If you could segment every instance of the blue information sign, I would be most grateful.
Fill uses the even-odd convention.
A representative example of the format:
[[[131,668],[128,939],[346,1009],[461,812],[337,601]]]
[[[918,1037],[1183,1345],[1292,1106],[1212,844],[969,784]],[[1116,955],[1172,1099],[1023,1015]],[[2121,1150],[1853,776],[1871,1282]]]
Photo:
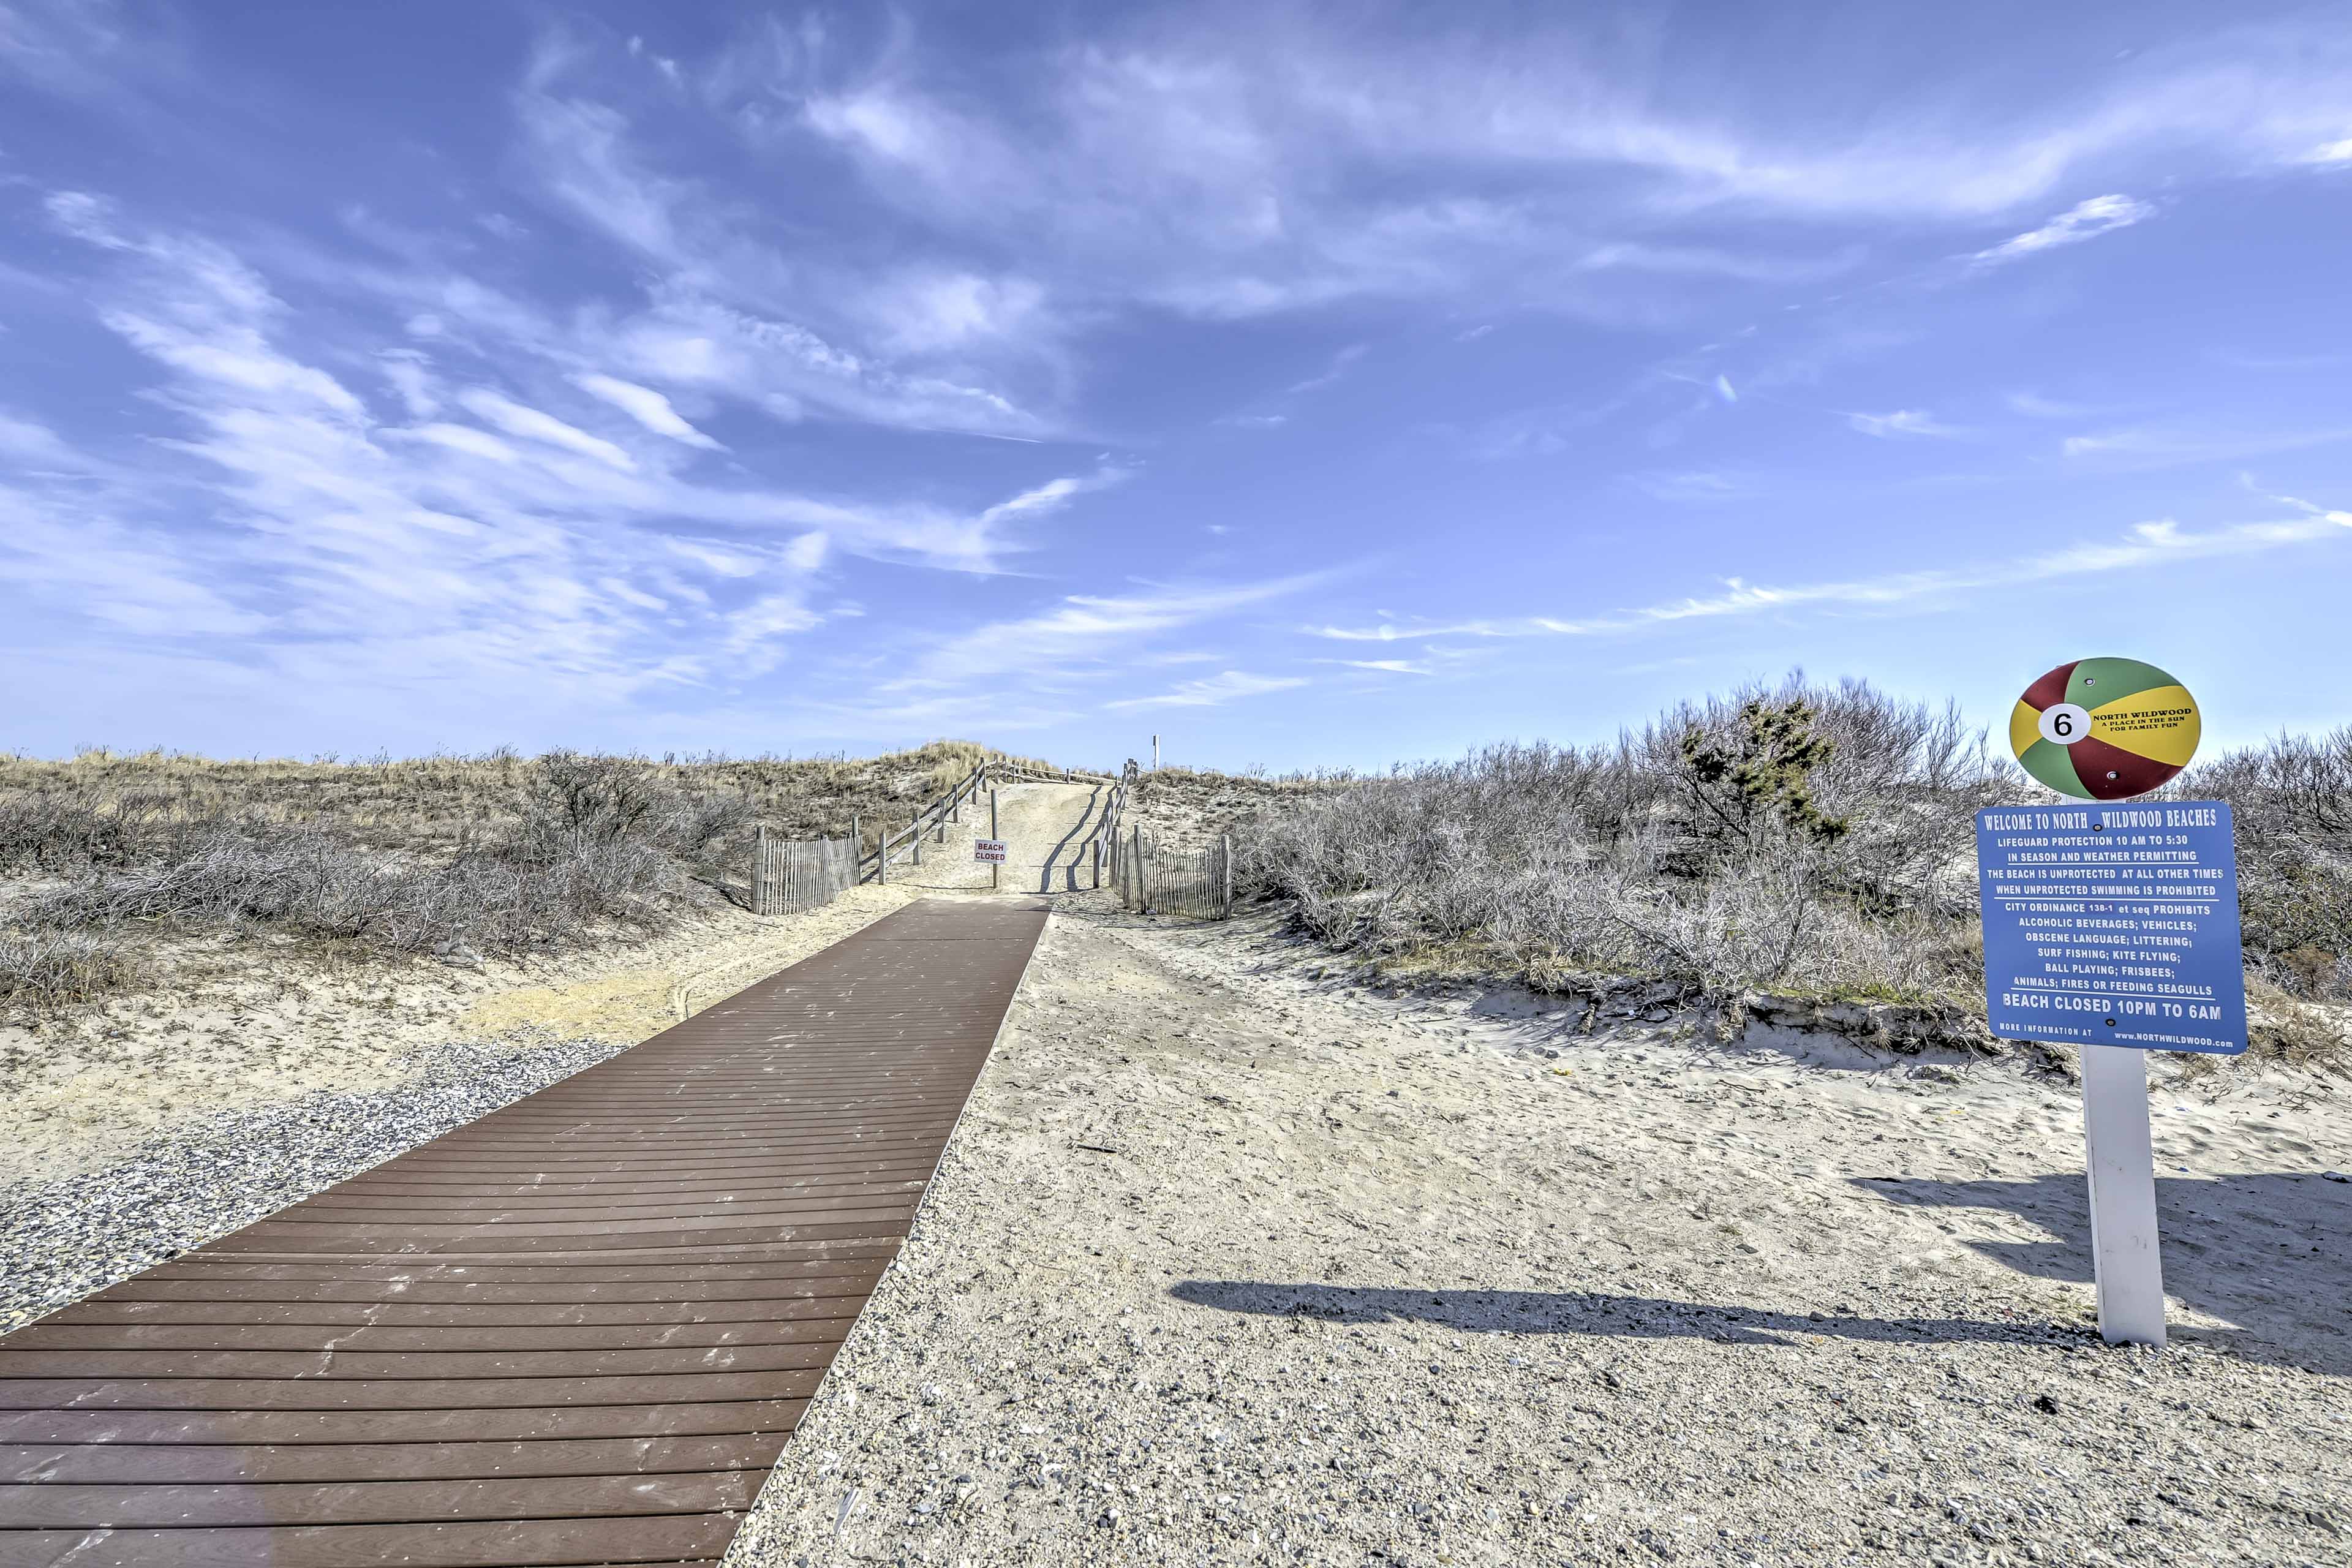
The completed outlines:
[[[2226,803],[2151,802],[2108,805],[1994,807],[1978,814],[1977,835],[1989,1021],[1995,1036],[2072,1043],[2231,1054],[2246,1049],[2245,1005],[2232,823]]]

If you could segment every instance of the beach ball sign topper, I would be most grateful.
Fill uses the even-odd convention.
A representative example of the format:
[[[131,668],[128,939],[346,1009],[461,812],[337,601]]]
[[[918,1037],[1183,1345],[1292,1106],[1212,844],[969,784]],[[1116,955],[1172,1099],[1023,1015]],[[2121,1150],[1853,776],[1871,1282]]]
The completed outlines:
[[[2060,666],[2030,684],[2013,710],[2010,729],[2012,752],[2030,775],[2058,793],[2101,802],[2126,799],[2159,788],[2188,766],[2201,738],[2199,709],[2189,692],[2169,674],[2149,664],[2121,658],[2093,658]]]

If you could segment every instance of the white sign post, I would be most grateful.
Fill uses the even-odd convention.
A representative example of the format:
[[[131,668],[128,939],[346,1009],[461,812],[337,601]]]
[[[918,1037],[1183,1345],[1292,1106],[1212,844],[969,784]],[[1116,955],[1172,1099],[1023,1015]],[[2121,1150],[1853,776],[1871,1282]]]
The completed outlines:
[[[2160,1262],[2145,1051],[2095,1046],[2080,1051],[2088,1163],[2088,1178],[2099,1331],[2106,1343],[2138,1343],[2161,1348],[2166,1342],[2165,1299]]]
[[[2145,799],[2180,773],[2193,755],[2201,724],[2193,697],[2168,673],[2135,659],[2084,658],[2050,671],[2027,689],[2011,715],[2011,745],[2024,771],[2070,803],[1991,807],[1978,813],[1977,833],[1988,1024],[1997,1037],[2059,1041],[2077,1047],[2083,1088],[2093,1256],[2101,1338],[2161,1348],[2166,1333],[2146,1058],[2147,1050],[2242,1053],[2247,1042],[2232,822],[2226,803]]]

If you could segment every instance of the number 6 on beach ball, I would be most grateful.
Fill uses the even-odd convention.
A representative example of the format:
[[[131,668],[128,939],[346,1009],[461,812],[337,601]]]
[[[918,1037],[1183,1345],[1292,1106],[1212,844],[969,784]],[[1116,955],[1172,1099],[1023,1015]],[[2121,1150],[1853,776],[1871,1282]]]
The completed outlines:
[[[2055,791],[2081,798],[2110,802],[2156,790],[2179,773],[2191,759],[2200,738],[2198,705],[2186,689],[2169,674],[2148,664],[2126,658],[2101,658],[2074,661],[2052,670],[2030,685],[2013,710],[2010,729],[2012,751],[2030,775]]]

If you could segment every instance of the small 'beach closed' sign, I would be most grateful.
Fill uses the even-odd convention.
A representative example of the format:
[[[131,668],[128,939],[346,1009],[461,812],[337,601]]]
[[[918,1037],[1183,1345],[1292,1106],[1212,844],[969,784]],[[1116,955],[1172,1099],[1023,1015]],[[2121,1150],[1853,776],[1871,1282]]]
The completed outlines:
[[[976,839],[975,844],[974,860],[981,863],[1002,864],[1008,860],[1006,841],[992,839]]]

